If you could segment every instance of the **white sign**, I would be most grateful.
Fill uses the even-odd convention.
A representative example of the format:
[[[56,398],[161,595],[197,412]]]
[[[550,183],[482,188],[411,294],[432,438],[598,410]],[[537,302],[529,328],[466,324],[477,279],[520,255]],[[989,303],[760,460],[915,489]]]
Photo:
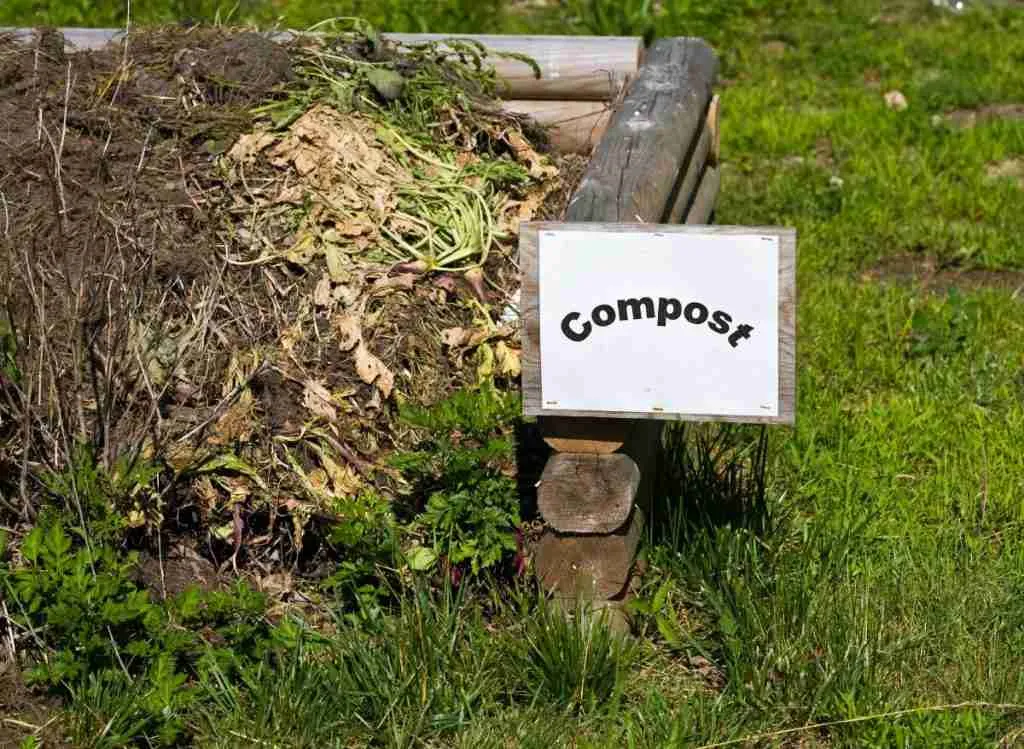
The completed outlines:
[[[527,414],[618,415],[750,421],[792,421],[792,390],[793,231],[719,227],[568,225],[532,224],[523,232],[536,232],[536,306],[524,311],[537,322],[526,329],[539,332],[539,398],[526,397]]]

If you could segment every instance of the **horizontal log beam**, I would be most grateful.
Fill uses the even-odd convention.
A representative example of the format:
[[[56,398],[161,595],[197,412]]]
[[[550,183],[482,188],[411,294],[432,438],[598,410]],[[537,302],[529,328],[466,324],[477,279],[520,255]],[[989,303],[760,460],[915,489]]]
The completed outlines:
[[[383,33],[385,39],[408,44],[442,41],[446,39],[465,39],[478,41],[496,54],[487,59],[494,67],[500,81],[500,96],[509,99],[540,99],[610,101],[615,99],[631,77],[637,73],[644,47],[640,37],[536,36]],[[99,49],[124,37],[124,29],[62,28],[69,50]],[[539,79],[531,65],[523,61],[499,56],[503,53],[526,55],[536,63],[540,71]],[[0,28],[0,32],[5,32],[28,38],[34,33],[32,29]],[[270,34],[275,40],[286,41],[294,37],[292,32],[275,32]]]
[[[527,115],[546,128],[553,148],[563,153],[589,154],[600,140],[611,118],[611,105],[603,102],[585,101],[561,101],[523,100],[503,100],[502,107],[505,111]]]
[[[623,526],[630,515],[640,482],[640,472],[635,461],[626,454],[589,455],[585,454],[559,453],[550,458],[543,472],[538,489],[538,509],[548,525],[560,533],[611,533]]]

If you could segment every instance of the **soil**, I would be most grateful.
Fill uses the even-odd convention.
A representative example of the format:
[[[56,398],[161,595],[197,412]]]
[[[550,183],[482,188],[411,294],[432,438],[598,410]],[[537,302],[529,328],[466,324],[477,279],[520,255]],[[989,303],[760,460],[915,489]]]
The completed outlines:
[[[944,292],[952,289],[969,290],[987,288],[1006,290],[1018,295],[1024,291],[1024,271],[1012,270],[991,270],[943,265],[935,256],[908,254],[903,254],[886,258],[862,274],[862,279],[866,281],[917,285],[929,291]]]
[[[0,303],[18,337],[18,361],[31,394],[1,378],[0,421],[0,492],[24,460],[44,468],[71,445],[87,438],[100,465],[113,473],[141,447],[161,465],[159,501],[123,507],[143,547],[151,546],[156,526],[171,538],[200,535],[206,568],[191,558],[144,562],[140,573],[153,595],[173,594],[189,578],[217,583],[217,568],[243,566],[259,553],[271,567],[318,566],[315,541],[303,548],[302,523],[329,520],[335,497],[356,495],[366,487],[394,497],[400,484],[387,461],[392,451],[414,447],[418,436],[399,421],[397,402],[434,403],[460,387],[478,382],[478,365],[490,354],[499,384],[513,387],[519,372],[516,328],[504,317],[519,284],[514,258],[516,220],[560,218],[587,160],[569,156],[555,162],[564,172],[560,190],[548,190],[558,170],[540,156],[524,125],[482,107],[480,116],[454,110],[438,131],[467,163],[500,155],[530,170],[531,181],[494,198],[493,220],[499,234],[482,269],[427,272],[377,250],[389,220],[392,237],[418,229],[395,208],[411,174],[428,174],[386,142],[369,113],[303,103],[291,123],[274,127],[252,114],[257,105],[298,106],[287,86],[296,79],[297,43],[279,44],[257,34],[221,29],[168,28],[134,33],[128,44],[66,55],[59,32],[41,31],[31,45],[0,35]],[[37,424],[27,442],[12,425]],[[17,406],[49,401],[46,412]],[[223,470],[200,469],[212,460]]]
[[[1006,103],[987,105],[970,109],[960,109],[949,112],[944,115],[944,119],[953,126],[968,129],[982,123],[994,120],[1008,120],[1012,121],[1024,119],[1024,103]]]
[[[62,737],[58,720],[60,706],[59,701],[33,693],[24,683],[14,661],[0,662],[0,749],[16,749],[26,737],[34,735],[41,739],[43,746],[59,748],[71,746]]]

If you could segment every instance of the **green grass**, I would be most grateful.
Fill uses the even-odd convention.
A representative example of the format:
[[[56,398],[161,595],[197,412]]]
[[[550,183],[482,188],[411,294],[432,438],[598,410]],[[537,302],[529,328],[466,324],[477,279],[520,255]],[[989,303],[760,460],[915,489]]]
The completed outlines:
[[[717,219],[722,224],[787,224],[799,229],[799,398],[797,426],[771,429],[764,532],[738,515],[700,519],[680,503],[646,553],[644,633],[633,652],[581,625],[553,628],[529,596],[495,592],[440,599],[416,596],[371,627],[346,624],[328,645],[290,654],[237,680],[212,678],[190,729],[203,746],[291,746],[638,747],[697,746],[796,726],[904,711],[912,712],[806,731],[804,747],[983,747],[1023,735],[1024,710],[979,706],[930,711],[914,709],[955,703],[1024,703],[1024,302],[1007,291],[964,288],[956,296],[861,278],[882,259],[911,253],[967,268],[1024,269],[1024,191],[1011,182],[986,180],[986,163],[1024,156],[1024,122],[993,121],[962,131],[932,119],[951,109],[1024,100],[1024,10],[976,8],[962,16],[939,12],[925,2],[665,3],[665,13],[593,14],[596,1],[571,3],[578,21],[554,26],[544,11],[501,10],[481,19],[470,3],[382,4],[373,20],[392,28],[569,32],[704,33],[719,47],[729,85],[722,92],[725,174]],[[0,9],[0,23],[113,23],[121,6],[63,10],[15,2]],[[102,713],[118,702],[98,686],[73,704],[74,714]],[[285,13],[297,24],[328,13],[317,3],[291,3]],[[881,94],[900,89],[911,105],[901,113],[886,108]],[[265,20],[275,11],[243,5],[240,15]],[[753,741],[754,746],[796,745],[793,736]],[[832,162],[818,165],[815,152],[827,143]],[[787,43],[781,56],[764,43],[772,39]]]

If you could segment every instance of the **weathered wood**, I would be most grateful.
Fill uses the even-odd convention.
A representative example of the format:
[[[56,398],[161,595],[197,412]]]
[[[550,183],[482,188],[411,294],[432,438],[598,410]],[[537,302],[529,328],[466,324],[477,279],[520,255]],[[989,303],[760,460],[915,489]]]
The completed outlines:
[[[582,223],[570,225],[573,231],[607,231],[648,233],[654,231],[668,233],[764,234],[779,237],[779,403],[777,416],[732,416],[717,414],[682,414],[652,411],[634,413],[587,411],[559,411],[544,408],[541,399],[541,369],[539,341],[538,237],[542,231],[570,228],[566,224],[554,222],[531,222],[522,226],[520,236],[520,264],[522,275],[521,313],[523,328],[522,372],[524,415],[571,419],[583,417],[618,419],[638,419],[793,424],[795,419],[796,395],[795,350],[796,346],[795,291],[796,235],[794,230],[774,227],[700,226],[672,225]],[[642,475],[646,472],[645,466],[640,464]]]
[[[604,102],[583,101],[508,100],[502,103],[502,108],[509,112],[528,115],[541,125],[546,127],[551,144],[554,149],[563,153],[588,154],[599,141],[611,117],[611,106]]]
[[[585,418],[568,420],[542,416],[539,423],[545,442],[555,450],[561,452],[591,454],[606,454],[613,453],[621,448],[628,438],[633,427],[631,423],[616,419],[593,419]]]
[[[720,158],[721,131],[720,126],[720,98],[717,94],[713,96],[709,106],[706,121],[706,128],[711,133],[709,153],[707,161],[709,165],[717,166]]]
[[[690,147],[703,125],[717,68],[717,59],[705,41],[691,38],[660,39],[649,50],[639,73],[612,119],[566,212],[566,221],[643,222],[661,222],[667,213],[669,200]]]
[[[630,78],[637,73],[643,51],[643,40],[638,37],[606,37],[418,34],[384,33],[385,39],[411,44],[450,39],[466,39],[478,41],[494,53],[487,60],[494,67],[501,84],[500,94],[505,98],[613,101]],[[68,50],[97,49],[124,38],[124,29],[62,28]],[[499,56],[503,53],[526,55],[535,61],[541,74],[538,79],[531,65],[523,61]],[[19,36],[28,37],[34,32],[30,29],[0,29],[0,32],[12,32]],[[295,36],[290,32],[273,32],[270,37],[285,42]]]
[[[643,41],[640,37],[528,36],[420,34],[397,34],[385,33],[384,37],[408,43],[455,38],[472,39],[479,42],[495,53],[510,53],[529,56],[540,68],[541,76],[537,78],[532,66],[520,60],[491,56],[487,61],[493,65],[501,83],[499,94],[506,99],[542,99],[608,101],[614,100],[632,77],[637,74],[643,53]]]
[[[565,535],[548,528],[538,543],[534,557],[537,573],[546,590],[560,598],[598,600],[606,600],[619,596],[626,588],[643,526],[643,512],[635,508],[629,521],[615,533],[595,535]]]
[[[718,196],[720,185],[720,168],[709,166],[704,173],[692,204],[686,216],[686,225],[703,225],[708,223],[714,211]]]
[[[554,609],[562,612],[567,616],[572,616],[576,610],[578,605],[583,604],[588,608],[592,617],[602,620],[611,632],[621,635],[627,635],[631,633],[632,627],[631,619],[627,606],[632,596],[628,590],[626,595],[618,599],[591,601],[557,597],[552,598],[549,603]]]
[[[635,461],[626,454],[583,454],[561,453],[552,456],[548,461],[542,475],[538,489],[538,508],[547,525],[561,533],[611,533],[622,526],[630,515],[640,482],[640,472]]]
[[[703,127],[701,132],[688,159],[674,198],[672,207],[667,216],[667,223],[672,224],[681,223],[686,215],[690,205],[692,203],[708,158],[711,138],[709,128]]]

